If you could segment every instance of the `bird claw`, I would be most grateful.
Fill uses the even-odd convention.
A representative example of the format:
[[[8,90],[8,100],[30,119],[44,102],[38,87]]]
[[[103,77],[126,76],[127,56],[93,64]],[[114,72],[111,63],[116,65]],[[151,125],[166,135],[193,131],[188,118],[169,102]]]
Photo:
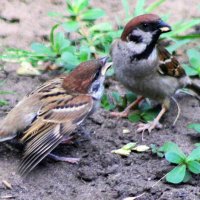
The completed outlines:
[[[59,156],[52,153],[51,153],[47,156],[56,161],[67,162],[73,164],[78,164],[80,160],[80,158],[65,157]]]
[[[149,122],[145,124],[146,123],[142,123],[138,124],[137,132],[139,133],[143,133],[147,130],[150,134],[152,130],[156,128],[157,129],[161,129],[162,128],[162,124],[160,124],[160,123],[156,121],[151,121],[153,122]]]

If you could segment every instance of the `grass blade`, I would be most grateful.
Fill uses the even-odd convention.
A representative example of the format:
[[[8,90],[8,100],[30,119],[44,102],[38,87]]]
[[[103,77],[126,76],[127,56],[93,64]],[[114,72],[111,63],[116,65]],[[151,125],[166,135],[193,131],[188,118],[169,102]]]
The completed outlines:
[[[157,8],[163,3],[167,0],[158,0],[154,2],[149,6],[145,9],[145,13],[151,13],[152,12]]]
[[[134,16],[138,16],[139,15],[144,14],[144,8],[146,1],[147,0],[138,0],[136,6],[134,13]]]

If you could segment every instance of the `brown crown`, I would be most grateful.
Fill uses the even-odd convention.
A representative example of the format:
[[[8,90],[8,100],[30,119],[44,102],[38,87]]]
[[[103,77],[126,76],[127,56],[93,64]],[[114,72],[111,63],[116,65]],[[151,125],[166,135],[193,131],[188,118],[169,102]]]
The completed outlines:
[[[89,61],[82,63],[75,68],[70,74],[66,76],[63,82],[63,86],[66,91],[69,92],[79,93],[86,94],[88,91],[94,79],[96,74],[98,73],[102,66],[99,60],[93,60]]]
[[[125,27],[123,33],[122,31],[121,39],[124,41],[128,40],[126,39],[129,34],[131,33],[134,28],[135,27],[136,27],[142,23],[144,23],[155,22],[159,20],[161,18],[157,15],[153,14],[143,14],[145,15],[141,15],[134,18],[127,23]]]

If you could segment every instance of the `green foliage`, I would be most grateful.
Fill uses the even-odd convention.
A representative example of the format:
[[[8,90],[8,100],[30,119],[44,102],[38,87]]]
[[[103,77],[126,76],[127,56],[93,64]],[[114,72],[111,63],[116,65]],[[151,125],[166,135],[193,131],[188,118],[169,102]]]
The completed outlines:
[[[1,99],[0,100],[0,107],[7,105],[8,105],[8,101]]]
[[[49,61],[63,67],[67,71],[71,71],[79,63],[87,60],[101,56],[108,55],[112,41],[119,37],[123,29],[123,25],[129,20],[135,16],[146,13],[150,13],[157,9],[162,4],[167,0],[157,0],[152,3],[147,5],[147,0],[138,0],[135,8],[133,12],[130,9],[131,0],[121,0],[122,6],[126,15],[125,19],[120,19],[116,16],[118,27],[117,31],[114,27],[113,21],[99,22],[96,21],[101,18],[107,17],[105,11],[99,8],[92,8],[89,0],[65,0],[66,4],[66,13],[49,12],[49,16],[53,18],[57,23],[52,28],[49,35],[49,44],[33,43],[30,51],[21,49],[11,48],[6,49],[4,53],[0,56],[3,61],[24,62],[28,62],[32,64],[32,66],[36,66],[40,63],[49,62]],[[169,51],[174,51],[183,45],[187,44],[195,39],[200,38],[200,34],[184,34],[184,32],[192,28],[196,25],[200,23],[200,19],[196,18],[185,22],[179,22],[172,25],[173,32],[162,35],[162,39],[166,38],[174,41],[176,43],[168,47]],[[195,69],[192,73],[196,75],[196,65],[192,59],[192,65]],[[169,14],[162,17],[167,20],[169,18]],[[113,71],[109,74],[112,75]]]
[[[7,100],[0,99],[0,107],[4,106],[9,104]],[[0,95],[12,94],[14,93],[10,91],[0,90]],[[5,81],[0,81],[0,87],[4,85],[5,83]]]
[[[155,153],[162,158],[163,154],[165,155],[165,159],[171,163],[177,165],[174,169],[167,173],[166,178],[167,182],[173,183],[174,184],[178,184],[182,182],[186,182],[190,180],[191,174],[200,174],[200,147],[195,148],[187,157],[178,146],[178,145],[172,142],[166,142],[164,145],[158,148],[156,145],[151,145],[152,151],[154,153]]]
[[[113,91],[110,97],[109,96],[105,94],[103,97],[101,102],[101,106],[105,109],[110,111],[111,110],[118,109],[118,111],[122,111],[131,103],[136,100],[137,97],[136,94],[135,94],[131,92],[127,92],[124,97],[120,96],[120,94],[119,93],[115,91],[114,93]],[[135,123],[141,121],[146,122],[153,121],[153,120],[157,115],[159,111],[157,108],[152,108],[149,102],[144,102],[140,107],[136,108],[136,110],[128,116],[128,120],[131,122]]]
[[[189,124],[187,127],[190,129],[193,129],[194,130],[198,133],[200,133],[200,124],[196,123],[191,123],[193,124]]]
[[[189,59],[189,65],[184,64],[183,66],[188,76],[199,76],[200,78],[200,49],[198,48],[194,49],[191,49],[187,50],[187,54]]]
[[[101,9],[97,8],[92,8],[89,4],[89,0],[84,0],[72,1],[66,0],[66,15],[59,13],[53,12],[48,14],[55,18],[57,22],[52,28],[50,32],[50,43],[47,45],[40,43],[33,43],[31,46],[31,51],[27,51],[19,49],[7,49],[1,57],[5,61],[16,61],[21,62],[26,61],[30,62],[33,66],[37,66],[41,62],[45,62],[50,61],[57,64],[59,66],[66,67],[65,70],[70,71],[81,62],[96,57],[97,52],[99,56],[104,55],[109,51],[109,46],[113,39],[114,35],[119,36],[110,23],[99,23],[95,25],[95,21],[101,17],[105,16],[105,12]],[[70,38],[72,33],[76,33],[77,37],[74,39]]]

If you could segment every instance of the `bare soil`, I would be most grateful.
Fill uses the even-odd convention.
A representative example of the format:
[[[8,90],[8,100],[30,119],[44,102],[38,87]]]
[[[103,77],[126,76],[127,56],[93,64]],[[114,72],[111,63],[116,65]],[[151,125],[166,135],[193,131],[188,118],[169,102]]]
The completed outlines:
[[[194,143],[199,142],[199,138],[192,130],[188,130],[186,126],[191,122],[199,122],[200,114],[200,106],[198,101],[191,96],[183,95],[177,98],[181,108],[181,115],[175,127],[171,126],[177,113],[176,106],[172,103],[171,109],[164,117],[162,121],[165,127],[161,130],[156,130],[149,134],[144,135],[145,142],[141,140],[141,135],[136,133],[136,126],[125,119],[115,119],[110,117],[109,113],[102,109],[86,121],[85,126],[88,130],[94,131],[89,141],[83,141],[70,146],[62,145],[56,149],[56,153],[67,156],[80,157],[82,161],[77,165],[73,165],[59,162],[55,162],[47,158],[24,180],[17,174],[16,170],[22,154],[17,148],[8,146],[5,142],[0,144],[0,199],[7,199],[10,195],[13,199],[28,200],[36,199],[41,200],[49,199],[60,200],[121,200],[126,197],[131,196],[135,196],[145,192],[145,195],[137,199],[146,200],[196,200],[200,199],[200,176],[195,176],[188,184],[176,185],[167,184],[164,180],[153,188],[150,188],[173,167],[168,162],[153,155],[149,152],[141,153],[133,153],[128,157],[123,157],[111,153],[111,150],[116,149],[129,142],[136,142],[147,145],[154,144],[161,145],[167,141],[172,141],[177,143],[186,153],[191,151],[194,147]],[[29,0],[1,0],[0,9],[0,20],[1,24],[0,35],[0,49],[7,47],[18,47],[28,49],[32,41],[43,41],[45,42],[51,27],[55,23],[46,15],[50,11],[59,11],[64,12],[65,5],[63,0],[37,0],[33,1]],[[22,97],[44,81],[52,77],[54,75],[45,74],[38,77],[20,77],[16,75],[15,71],[18,65],[10,64],[5,63],[5,69],[8,74],[0,71],[0,79],[6,79],[5,83],[0,89],[3,90],[13,90],[15,94],[0,96],[9,101],[9,106],[0,107],[0,117],[3,117]],[[175,21],[200,15],[197,5],[199,4],[199,0],[178,0],[176,1],[168,1],[160,7],[157,13],[160,14],[169,11],[173,17],[170,21]],[[120,1],[92,1],[93,5],[98,6],[105,9],[111,20],[115,15],[124,16],[123,9],[121,9]],[[2,181],[5,180],[12,184],[12,189],[6,189]],[[131,133],[122,133],[123,128],[128,128]],[[188,7],[189,2],[190,10]]]

